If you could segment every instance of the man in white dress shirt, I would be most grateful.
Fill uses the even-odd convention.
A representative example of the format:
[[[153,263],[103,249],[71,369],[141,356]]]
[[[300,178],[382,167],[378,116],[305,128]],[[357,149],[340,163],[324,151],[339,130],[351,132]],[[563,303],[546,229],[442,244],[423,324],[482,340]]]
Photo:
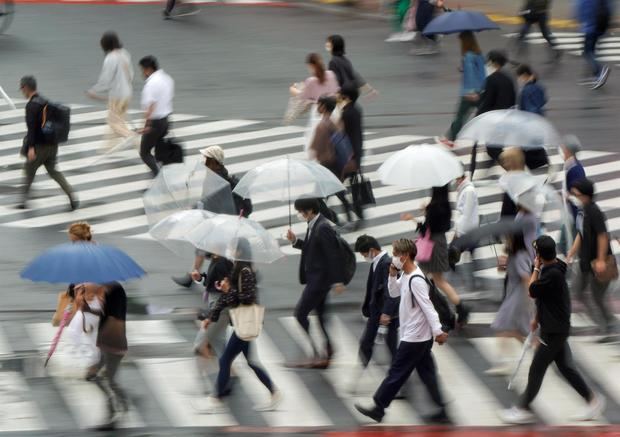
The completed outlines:
[[[156,161],[151,152],[152,149],[158,147],[168,132],[169,126],[169,122],[168,118],[173,111],[172,102],[174,94],[174,80],[166,73],[160,69],[156,58],[152,56],[147,56],[138,61],[141,67],[146,81],[142,92],[141,105],[145,113],[145,123],[140,149],[140,156],[143,161],[151,170],[153,176],[157,176],[159,169]]]
[[[388,282],[388,289],[391,297],[400,297],[399,313],[400,325],[400,344],[386,377],[373,396],[374,405],[368,408],[355,404],[356,409],[364,415],[380,423],[387,408],[416,368],[434,403],[439,407],[439,411],[428,418],[429,422],[440,423],[449,422],[446,412],[444,402],[438,387],[437,371],[431,350],[434,340],[441,345],[447,341],[448,334],[442,331],[438,315],[429,297],[429,284],[422,271],[414,261],[417,254],[415,243],[408,239],[401,239],[393,242],[393,255]],[[399,270],[402,274],[397,278]]]
[[[461,237],[468,232],[479,228],[479,203],[476,188],[464,172],[461,176],[456,179],[457,191],[457,198],[456,207],[457,217],[454,230],[455,234],[455,239]],[[475,246],[463,249],[469,253],[471,262],[460,266],[461,274],[469,289],[473,291],[479,288],[474,274],[477,269],[477,264],[474,255]]]

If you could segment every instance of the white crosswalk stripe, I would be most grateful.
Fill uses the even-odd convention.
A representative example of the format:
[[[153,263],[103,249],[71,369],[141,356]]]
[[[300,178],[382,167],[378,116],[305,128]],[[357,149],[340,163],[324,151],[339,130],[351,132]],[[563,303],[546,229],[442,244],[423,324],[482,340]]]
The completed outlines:
[[[305,347],[294,318],[286,316],[267,324],[254,346],[261,362],[285,398],[281,408],[271,412],[239,411],[239,403],[225,401],[224,411],[206,415],[197,407],[207,399],[202,388],[205,384],[195,357],[183,353],[168,357],[161,349],[174,344],[186,346],[179,350],[190,351],[191,342],[180,335],[175,325],[188,322],[161,320],[129,320],[127,332],[130,353],[120,371],[121,378],[132,362],[143,382],[124,386],[133,401],[140,384],[148,387],[151,403],[157,404],[165,416],[158,419],[172,427],[208,427],[247,426],[248,422],[259,420],[271,427],[301,428],[341,426],[346,419],[335,413],[344,406],[358,424],[368,424],[367,419],[355,412],[354,403],[367,401],[385,376],[388,362],[380,349],[366,371],[359,372],[358,339],[364,326],[360,318],[346,315],[329,317],[336,351],[332,366],[326,371],[284,369],[285,350]],[[69,341],[63,338],[48,367],[39,367],[33,376],[23,367],[21,371],[0,368],[0,388],[3,410],[0,416],[0,431],[57,429],[63,418],[56,418],[59,423],[50,423],[50,416],[41,414],[51,395],[66,405],[76,424],[82,428],[94,426],[104,421],[104,398],[96,386],[83,380],[83,370],[79,368],[79,357],[72,352]],[[517,393],[510,394],[503,384],[489,385],[482,371],[497,358],[496,338],[478,337],[466,340],[466,349],[476,350],[482,358],[474,359],[452,340],[443,346],[433,348],[443,392],[452,421],[459,426],[502,426],[496,413],[504,406],[499,398],[508,395],[517,401]],[[595,380],[609,398],[608,413],[617,414],[620,410],[620,393],[614,377],[618,362],[618,346],[597,344],[592,337],[571,337],[574,357],[588,380]],[[553,425],[578,424],[570,418],[584,408],[584,401],[550,368],[533,409],[543,423]],[[266,402],[268,393],[241,357],[232,365],[240,380],[231,399],[244,396],[257,405]],[[425,423],[413,398],[392,402],[382,423],[388,425],[417,425]],[[41,366],[56,328],[46,323],[28,323],[26,332],[38,351],[37,366]],[[131,405],[129,414],[122,424],[123,429],[144,427],[148,413],[140,400]],[[531,357],[529,352],[516,379],[518,393],[523,390]],[[472,314],[472,322],[488,327],[493,313]],[[45,395],[41,391],[42,384],[35,383],[40,377],[50,377]],[[11,357],[9,341],[0,363]],[[149,352],[131,353],[134,347],[148,347]],[[279,335],[277,343],[272,336],[283,328],[287,339]],[[597,425],[609,423],[603,418],[583,425]],[[425,392],[414,377],[414,391]],[[319,336],[313,319],[311,332],[315,339]],[[307,371],[323,377],[306,379]],[[520,345],[515,342],[513,349],[515,356],[520,352]],[[205,385],[212,387],[214,382],[210,376]],[[33,383],[38,387],[37,396],[33,392]]]

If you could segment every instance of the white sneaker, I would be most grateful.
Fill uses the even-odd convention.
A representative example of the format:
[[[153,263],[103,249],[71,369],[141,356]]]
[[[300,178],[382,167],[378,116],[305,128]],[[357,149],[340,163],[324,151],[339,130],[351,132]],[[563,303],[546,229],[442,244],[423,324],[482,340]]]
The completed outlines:
[[[417,32],[413,31],[409,32],[402,32],[401,34],[400,41],[403,42],[409,42],[414,40],[417,34]]]
[[[191,400],[190,402],[193,408],[198,412],[202,414],[218,414],[226,412],[226,408],[221,400],[214,396],[210,396],[205,399]]]
[[[391,34],[386,40],[385,38],[385,42],[399,42],[402,40],[403,34],[404,33],[398,32]]]
[[[604,411],[606,406],[606,400],[604,396],[598,393],[594,393],[592,400],[588,404],[585,411],[581,414],[574,417],[573,420],[578,421],[591,421],[600,418]]]
[[[267,405],[254,407],[254,410],[258,412],[263,412],[272,411],[276,410],[278,406],[279,406],[283,399],[281,392],[277,388],[271,395],[270,401]]]
[[[536,422],[535,416],[528,410],[514,406],[512,408],[500,411],[499,416],[502,421],[508,424],[528,424]]]

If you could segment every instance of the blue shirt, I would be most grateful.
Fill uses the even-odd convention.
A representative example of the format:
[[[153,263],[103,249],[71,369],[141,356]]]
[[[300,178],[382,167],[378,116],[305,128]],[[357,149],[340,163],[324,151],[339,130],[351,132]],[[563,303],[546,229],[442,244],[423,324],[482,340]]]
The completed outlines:
[[[535,113],[544,116],[544,105],[548,102],[544,88],[535,81],[530,81],[523,88],[519,100],[519,109],[529,112]]]
[[[475,93],[480,93],[483,87],[486,76],[485,60],[483,56],[470,51],[467,51],[463,58],[463,70],[461,95],[465,95]]]

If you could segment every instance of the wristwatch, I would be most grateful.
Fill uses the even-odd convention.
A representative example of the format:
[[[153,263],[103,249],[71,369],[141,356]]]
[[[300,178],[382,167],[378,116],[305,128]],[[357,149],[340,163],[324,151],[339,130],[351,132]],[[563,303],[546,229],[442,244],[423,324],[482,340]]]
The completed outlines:
[[[539,274],[541,273],[541,270],[538,268],[533,268],[535,269],[533,270]]]

